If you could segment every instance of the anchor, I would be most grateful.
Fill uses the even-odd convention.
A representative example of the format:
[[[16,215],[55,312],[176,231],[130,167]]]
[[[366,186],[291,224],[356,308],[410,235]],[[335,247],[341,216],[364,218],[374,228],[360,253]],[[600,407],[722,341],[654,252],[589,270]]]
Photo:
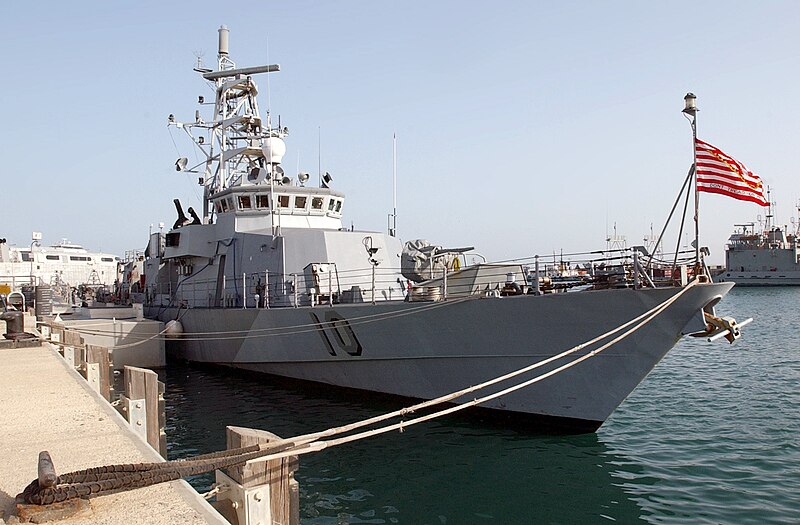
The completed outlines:
[[[727,339],[731,344],[736,340],[741,337],[740,329],[753,321],[753,318],[749,318],[739,323],[732,317],[719,317],[704,310],[703,313],[706,324],[706,330],[690,334],[695,337],[707,337],[707,342],[713,342],[723,337]]]

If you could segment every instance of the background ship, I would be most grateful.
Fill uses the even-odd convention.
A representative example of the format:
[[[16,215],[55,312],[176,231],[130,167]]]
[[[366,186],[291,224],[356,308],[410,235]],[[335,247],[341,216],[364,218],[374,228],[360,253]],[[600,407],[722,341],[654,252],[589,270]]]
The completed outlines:
[[[54,300],[61,310],[74,304],[78,304],[89,295],[95,297],[99,290],[103,290],[102,295],[107,295],[106,291],[111,290],[119,278],[118,267],[120,258],[112,254],[90,251],[79,245],[63,239],[58,243],[50,246],[41,246],[42,233],[33,231],[31,246],[27,247],[19,247],[11,245],[4,239],[0,239],[0,295],[7,295],[11,292],[20,291],[25,298],[25,302],[32,305],[37,287],[47,289],[45,296],[48,301]]]
[[[771,203],[766,220],[756,228],[756,223],[738,224],[734,232],[730,237],[726,249],[726,261],[725,270],[716,277],[716,282],[733,282],[741,286],[800,286],[800,251],[798,247],[798,237],[800,225],[794,222],[795,232],[789,232],[787,228],[781,228],[773,225],[773,207]]]

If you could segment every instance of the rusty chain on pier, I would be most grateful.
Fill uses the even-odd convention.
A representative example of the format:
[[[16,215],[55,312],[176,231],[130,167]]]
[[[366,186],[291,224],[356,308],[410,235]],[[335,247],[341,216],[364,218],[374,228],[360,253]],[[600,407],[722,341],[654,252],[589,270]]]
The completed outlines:
[[[38,479],[33,480],[22,492],[22,497],[27,504],[46,505],[77,498],[86,498],[116,492],[149,486],[240,464],[267,455],[286,450],[296,445],[292,443],[285,443],[269,447],[256,445],[197,456],[193,458],[156,463],[121,464],[90,468],[58,476],[54,486],[42,487]]]

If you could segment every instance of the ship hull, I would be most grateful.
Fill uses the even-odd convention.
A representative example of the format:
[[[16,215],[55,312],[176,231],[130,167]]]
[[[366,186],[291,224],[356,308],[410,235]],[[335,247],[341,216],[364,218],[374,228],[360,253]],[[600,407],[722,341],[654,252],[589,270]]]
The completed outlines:
[[[729,282],[734,283],[738,286],[754,287],[775,286],[800,286],[800,270],[786,270],[781,271],[744,272],[740,271],[726,271],[715,277],[715,282]]]
[[[434,303],[393,302],[276,309],[149,309],[163,321],[180,318],[185,335],[170,342],[167,349],[175,357],[201,363],[221,365],[319,383],[426,400],[468,387],[546,359],[617,327],[656,306],[678,292],[679,288],[648,290],[605,290],[563,294],[453,300]],[[483,404],[484,409],[537,417],[580,431],[596,430],[678,341],[684,328],[702,308],[724,296],[733,284],[706,284],[693,287],[656,318],[625,339],[598,354],[541,381]],[[562,366],[591,350],[586,348],[512,380],[468,396],[470,400]]]

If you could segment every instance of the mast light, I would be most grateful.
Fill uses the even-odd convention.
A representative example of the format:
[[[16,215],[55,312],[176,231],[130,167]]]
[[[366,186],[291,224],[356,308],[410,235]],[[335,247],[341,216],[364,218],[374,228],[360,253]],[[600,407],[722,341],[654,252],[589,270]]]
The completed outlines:
[[[689,92],[684,96],[685,103],[685,107],[682,112],[692,115],[694,115],[698,110],[696,106],[696,97],[693,93]]]

